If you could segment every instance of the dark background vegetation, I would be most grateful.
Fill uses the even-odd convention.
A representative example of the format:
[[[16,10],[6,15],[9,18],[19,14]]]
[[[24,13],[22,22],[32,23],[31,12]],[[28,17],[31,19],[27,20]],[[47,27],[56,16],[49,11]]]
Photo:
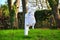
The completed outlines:
[[[25,28],[23,26],[24,25],[24,21],[23,20],[24,20],[24,13],[26,13],[26,11],[24,11],[25,10],[27,9],[25,8],[26,5],[24,5],[25,1],[21,1],[24,2],[24,3],[22,3],[24,7],[23,7],[23,12],[17,12],[17,18],[16,18],[16,11],[18,9],[17,5],[19,5],[17,4],[18,2],[17,0],[15,2],[13,6],[11,5],[11,1],[8,0],[7,2],[7,4],[4,5],[1,5],[1,7],[0,7],[0,29],[11,29],[11,28],[15,29],[16,28],[17,29],[17,28]],[[35,26],[35,28],[51,28],[51,29],[60,28],[60,25],[59,24],[60,24],[60,17],[59,16],[60,15],[58,11],[60,10],[58,9],[58,0],[48,0],[49,4],[51,8],[50,10],[38,10],[35,12],[35,18],[36,18],[36,21],[37,22]],[[18,26],[16,26],[18,22]],[[17,23],[16,20],[17,20]],[[18,19],[18,20],[17,19]]]

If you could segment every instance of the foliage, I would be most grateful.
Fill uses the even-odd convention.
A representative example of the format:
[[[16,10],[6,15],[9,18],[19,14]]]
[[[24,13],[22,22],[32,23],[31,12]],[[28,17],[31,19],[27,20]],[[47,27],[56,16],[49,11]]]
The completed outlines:
[[[58,5],[59,0],[48,0],[49,4],[51,7],[51,8],[55,6],[59,6]]]
[[[2,14],[6,17],[9,16],[8,6],[7,5],[3,5],[1,6],[2,10]]]
[[[0,28],[3,29],[7,29],[8,28],[10,24],[9,23],[9,16],[10,18],[9,14],[8,7],[6,4],[2,5],[1,4],[2,14],[1,15],[3,16],[0,16],[0,22],[1,26],[0,24],[1,27]]]
[[[50,28],[49,24],[50,25],[49,23],[51,22],[49,21],[52,14],[52,11],[50,10],[37,10],[35,13],[36,23],[35,28]]]
[[[55,22],[57,21],[53,21],[54,15],[52,19],[53,12],[52,11],[52,10],[37,10],[35,13],[36,23],[35,27],[38,28],[49,28],[53,28],[54,25],[54,30],[56,27],[56,23]],[[51,27],[50,24],[53,24],[53,26]],[[54,18],[54,20],[55,20],[55,19]],[[52,22],[53,22],[54,23],[52,23]]]
[[[52,11],[50,10],[38,10],[35,12],[35,16],[37,20],[43,21],[47,19],[50,19],[48,18],[52,15]]]
[[[10,16],[11,20],[10,18],[10,22],[13,22],[14,20],[15,12],[16,11],[12,10]]]
[[[16,10],[16,6],[13,6],[13,9],[11,10],[10,17],[11,18],[10,20],[12,23],[15,19],[15,16],[16,12],[15,14]]]
[[[3,24],[5,27],[5,29],[8,24],[10,27],[9,20],[12,24],[13,23],[15,19],[15,16],[16,12],[15,14],[16,8],[15,4],[14,6],[11,7],[13,8],[9,14],[9,9],[7,5],[3,5],[1,6],[2,10],[3,17],[4,19],[3,18],[4,23]],[[11,18],[11,19],[10,20],[10,18]]]

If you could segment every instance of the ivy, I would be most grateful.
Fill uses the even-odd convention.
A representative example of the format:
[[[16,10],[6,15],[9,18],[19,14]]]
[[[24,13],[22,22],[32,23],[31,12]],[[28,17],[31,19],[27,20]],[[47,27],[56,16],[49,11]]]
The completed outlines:
[[[11,10],[10,17],[10,19],[11,17],[10,22],[14,22],[16,13],[16,6],[13,6],[13,9]]]

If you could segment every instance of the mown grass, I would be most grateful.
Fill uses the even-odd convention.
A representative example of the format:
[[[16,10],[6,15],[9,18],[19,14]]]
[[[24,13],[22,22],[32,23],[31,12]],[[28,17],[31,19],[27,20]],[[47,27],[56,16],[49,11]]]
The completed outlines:
[[[28,36],[24,36],[24,30],[23,29],[20,29],[16,30],[0,30],[0,40],[60,40],[60,30],[55,30],[57,29],[52,30],[48,29],[33,29],[35,30],[31,29],[30,28],[29,35]]]

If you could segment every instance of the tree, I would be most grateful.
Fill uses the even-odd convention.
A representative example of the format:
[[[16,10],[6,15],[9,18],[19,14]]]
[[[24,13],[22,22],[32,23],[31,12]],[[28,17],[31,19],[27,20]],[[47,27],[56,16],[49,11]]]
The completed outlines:
[[[16,0],[14,4],[14,6],[16,6],[15,14],[16,12],[15,16],[15,20],[14,25],[17,29],[18,27],[18,15],[20,4],[20,0]]]
[[[59,0],[48,0],[49,3],[51,8],[52,8],[52,10],[54,17],[56,21],[57,27],[59,27],[60,29],[60,16],[59,12],[58,5]]]
[[[17,18],[18,20],[17,15],[19,11],[20,1],[21,0],[16,0],[15,3],[15,5],[12,5],[12,0],[6,0],[8,1],[8,5],[10,14],[10,20],[11,28],[14,27],[18,27],[18,21]]]
[[[10,17],[10,28],[14,28],[13,27],[14,15],[15,14],[13,8],[12,4],[12,0],[7,0],[8,4],[9,11]]]
[[[27,13],[27,7],[26,9],[27,0],[22,0],[23,12],[23,26],[24,28],[25,18],[25,13]]]

